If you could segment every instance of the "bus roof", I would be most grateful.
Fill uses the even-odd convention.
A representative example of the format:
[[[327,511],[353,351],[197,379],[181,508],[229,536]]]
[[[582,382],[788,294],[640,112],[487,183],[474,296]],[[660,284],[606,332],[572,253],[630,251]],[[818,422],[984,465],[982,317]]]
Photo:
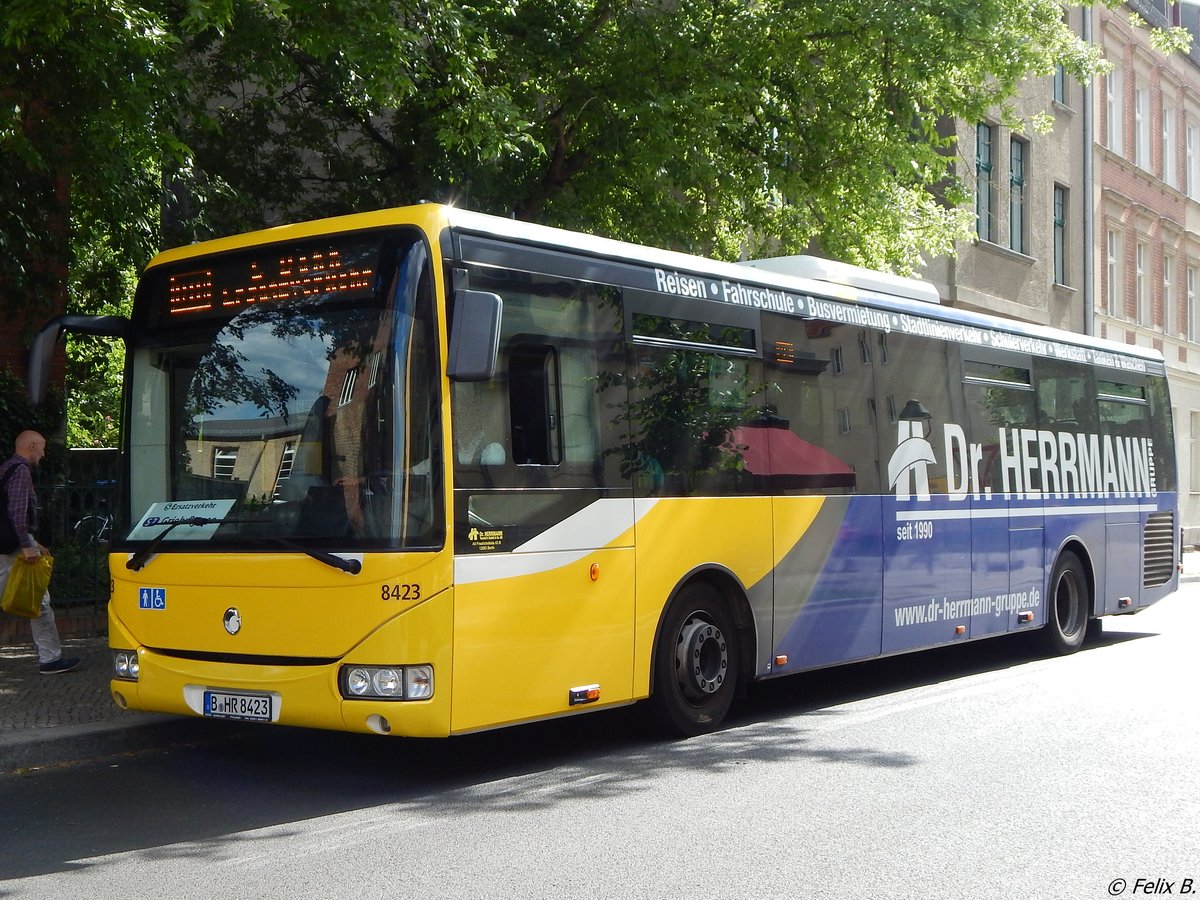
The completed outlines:
[[[208,241],[164,251],[151,261],[149,268],[212,253],[221,253],[256,245],[302,239],[333,233],[411,224],[425,228],[432,241],[446,229],[549,250],[565,250],[602,260],[653,267],[751,285],[779,288],[892,310],[914,316],[1006,331],[1028,337],[1074,344],[1161,363],[1162,353],[1152,348],[1117,342],[1017,320],[938,305],[936,289],[927,282],[825,260],[798,262],[796,256],[732,263],[432,203],[413,206],[392,208],[288,225]]]
[[[938,294],[930,283],[834,262],[826,270],[826,277],[796,274],[804,264],[790,264],[792,257],[729,263],[675,251],[661,249],[465,210],[447,209],[447,222],[451,228],[544,248],[567,249],[600,258],[665,268],[762,286],[785,287],[796,291],[896,310],[911,315],[1012,332],[1019,335],[1101,349],[1146,360],[1162,362],[1162,353],[1153,348],[1127,344],[1013,319],[944,306],[933,300]],[[863,277],[863,273],[876,275],[875,280]],[[851,271],[858,277],[847,277]]]

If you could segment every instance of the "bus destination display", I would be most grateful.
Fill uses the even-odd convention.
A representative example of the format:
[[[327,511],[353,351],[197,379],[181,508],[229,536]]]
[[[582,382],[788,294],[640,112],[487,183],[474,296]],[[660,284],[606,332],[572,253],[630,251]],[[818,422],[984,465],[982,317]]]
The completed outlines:
[[[170,318],[224,316],[254,304],[290,302],[319,296],[369,294],[373,286],[379,244],[374,241],[346,245],[314,244],[301,248],[276,249],[273,253],[260,252],[250,256],[240,255],[209,260],[169,274],[165,282],[168,311]]]

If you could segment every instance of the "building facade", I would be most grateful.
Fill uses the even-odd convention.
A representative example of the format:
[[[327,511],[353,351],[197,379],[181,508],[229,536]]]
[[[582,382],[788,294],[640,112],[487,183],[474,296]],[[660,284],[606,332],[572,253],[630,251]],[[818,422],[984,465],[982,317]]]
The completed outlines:
[[[1200,40],[1200,4],[1134,0],[1117,9],[1071,7],[1063,13],[1076,34],[1099,45],[1113,69],[1086,86],[1060,74],[1027,82],[1015,107],[1020,116],[1049,111],[1055,124],[1048,134],[1016,133],[999,121],[955,122],[961,176],[975,186],[977,241],[960,245],[956,258],[931,260],[923,274],[935,283],[945,302],[1160,350],[1168,366],[1177,445],[1181,517],[1185,544],[1200,545],[1200,51],[1164,53],[1152,44],[1150,27],[1185,26]]]
[[[1078,332],[1087,331],[1089,294],[1083,249],[1088,198],[1086,162],[1087,89],[1059,73],[1051,78],[1030,79],[1013,105],[1019,117],[1048,112],[1054,125],[1047,133],[1014,130],[997,117],[981,122],[955,121],[946,125],[956,136],[958,174],[966,183],[975,185],[976,242],[959,244],[955,256],[931,259],[922,275],[934,283],[945,303],[958,307],[984,311]],[[1072,8],[1065,14],[1074,31],[1083,34],[1086,10]]]
[[[1095,126],[1095,332],[1102,337],[1161,350],[1169,368],[1180,475],[1180,499],[1185,544],[1200,545],[1200,343],[1200,97],[1200,52],[1164,54],[1151,44],[1149,28],[1132,25],[1128,12],[1135,11],[1151,26],[1191,23],[1194,36],[1197,6],[1159,2],[1135,2],[1112,11],[1100,5],[1090,13],[1095,19],[1095,39],[1114,68],[1097,81],[1093,111]]]

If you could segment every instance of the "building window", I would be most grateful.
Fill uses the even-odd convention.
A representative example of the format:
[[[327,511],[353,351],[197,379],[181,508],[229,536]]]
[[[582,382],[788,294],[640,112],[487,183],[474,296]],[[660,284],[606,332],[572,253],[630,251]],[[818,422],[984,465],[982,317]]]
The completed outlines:
[[[860,359],[863,364],[870,364],[872,361],[871,351],[869,339],[866,332],[860,332],[858,336],[858,345],[860,353]]]
[[[887,333],[881,333],[878,335],[879,355],[881,365],[887,365],[889,361],[889,356],[887,340]]]
[[[981,123],[976,126],[976,196],[977,234],[981,240],[994,241],[996,190],[994,175],[993,147],[994,127],[986,123]]]
[[[868,422],[869,426],[874,427],[877,423],[877,409],[875,397],[870,397],[867,401]]]
[[[1121,70],[1116,67],[1106,76],[1105,134],[1108,149],[1117,154],[1123,154],[1123,125],[1122,86]]]
[[[1171,107],[1164,105],[1162,109],[1162,153],[1163,179],[1170,187],[1178,188],[1176,137],[1176,119],[1175,110]]]
[[[887,400],[888,420],[890,424],[895,425],[898,421],[898,411],[894,395],[888,395]]]
[[[1174,258],[1164,253],[1163,260],[1163,286],[1162,291],[1163,313],[1163,331],[1167,334],[1176,333],[1178,327],[1175,318],[1175,303],[1173,283],[1174,271]]]
[[[1053,101],[1064,106],[1069,106],[1067,71],[1064,65],[1058,63],[1054,70],[1052,90]],[[1067,11],[1063,9],[1062,18],[1063,25],[1070,29],[1070,17]]]
[[[346,372],[339,399],[339,406],[349,404],[353,397],[358,372],[356,368],[351,368]]]
[[[1147,300],[1146,279],[1146,268],[1148,261],[1148,249],[1146,244],[1139,241],[1136,246],[1135,255],[1135,298],[1136,302],[1135,315],[1135,321],[1143,324],[1146,320],[1145,316]]]
[[[841,375],[844,371],[844,362],[842,348],[840,346],[831,348],[831,362],[834,375]]]
[[[1024,140],[1014,137],[1010,144],[1010,248],[1018,253],[1027,253],[1026,231],[1026,168],[1029,146]]]
[[[1151,167],[1150,151],[1149,90],[1138,86],[1135,90],[1135,105],[1134,109],[1135,129],[1134,163],[1140,167],[1147,170]]]
[[[1123,309],[1120,308],[1121,288],[1120,261],[1120,242],[1118,232],[1112,229],[1108,229],[1106,243],[1106,261],[1107,287],[1106,292],[1107,310],[1110,315],[1123,314]]]
[[[282,451],[273,492],[273,499],[280,500],[280,490],[282,486],[290,477],[294,463],[296,448],[296,442],[288,441]]]
[[[1190,435],[1190,477],[1189,492],[1193,494],[1200,493],[1200,412],[1192,411],[1190,415],[1191,422]]]
[[[838,408],[839,433],[844,434],[849,434],[851,430],[850,410],[846,408]]]
[[[1067,260],[1067,228],[1068,190],[1060,185],[1055,185],[1053,189],[1053,229],[1054,275],[1055,283],[1061,285],[1068,285]]]
[[[233,480],[234,472],[237,456],[237,447],[218,447],[214,449],[212,474],[214,478]]]
[[[1183,333],[1187,336],[1188,340],[1193,341],[1200,339],[1200,329],[1197,328],[1197,324],[1200,319],[1200,310],[1196,309],[1197,297],[1197,269],[1189,265],[1186,276],[1186,309],[1185,313],[1186,321],[1184,325]]]
[[[1200,129],[1196,126],[1186,126],[1186,146],[1185,151],[1186,155],[1185,176],[1186,182],[1185,187],[1187,195],[1194,199],[1200,199]]]

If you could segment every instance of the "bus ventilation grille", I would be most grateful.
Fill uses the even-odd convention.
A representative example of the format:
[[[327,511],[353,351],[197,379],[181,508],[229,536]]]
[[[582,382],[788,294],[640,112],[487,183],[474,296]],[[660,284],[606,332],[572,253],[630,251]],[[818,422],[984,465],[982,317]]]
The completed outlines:
[[[1173,576],[1175,565],[1175,535],[1173,510],[1150,514],[1146,523],[1144,535],[1144,562],[1143,587],[1154,587],[1168,583]]]

